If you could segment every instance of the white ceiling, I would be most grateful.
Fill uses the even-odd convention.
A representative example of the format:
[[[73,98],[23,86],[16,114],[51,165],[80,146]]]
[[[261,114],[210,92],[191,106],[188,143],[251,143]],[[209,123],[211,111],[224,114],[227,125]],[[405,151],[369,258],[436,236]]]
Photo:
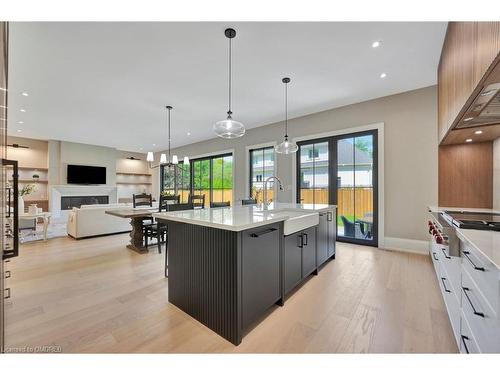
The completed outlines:
[[[435,84],[437,66],[446,27],[445,22],[381,23],[360,22],[356,23],[199,23],[17,23],[10,23],[9,86],[9,134],[31,138],[54,139],[108,146],[131,151],[161,150],[166,148],[167,141],[164,105],[172,105],[172,143],[173,147],[213,138],[212,123],[227,116],[227,41],[223,32],[228,25],[238,30],[233,45],[233,117],[252,128],[282,120],[284,116],[282,76],[290,76],[289,97],[290,118]],[[382,47],[375,49],[370,47],[374,40],[382,40]],[[385,79],[379,78],[382,72],[388,73]]]

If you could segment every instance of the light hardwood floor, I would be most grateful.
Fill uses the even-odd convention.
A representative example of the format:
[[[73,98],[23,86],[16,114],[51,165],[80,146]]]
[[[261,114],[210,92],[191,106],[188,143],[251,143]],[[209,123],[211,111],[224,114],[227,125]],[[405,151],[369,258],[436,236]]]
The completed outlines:
[[[153,249],[149,254],[138,254],[125,248],[129,236],[125,234],[77,241],[69,238],[60,238],[22,245],[20,255],[7,266],[13,273],[8,285],[12,287],[12,297],[6,308],[6,348],[30,346],[57,345],[65,352],[111,353],[116,352],[231,352],[284,353],[447,352],[457,352],[451,329],[430,259],[420,255],[386,251],[373,248],[338,243],[337,259],[327,263],[317,276],[313,276],[287,300],[284,307],[276,307],[245,336],[237,348],[168,302],[167,280],[163,276],[163,257]]]

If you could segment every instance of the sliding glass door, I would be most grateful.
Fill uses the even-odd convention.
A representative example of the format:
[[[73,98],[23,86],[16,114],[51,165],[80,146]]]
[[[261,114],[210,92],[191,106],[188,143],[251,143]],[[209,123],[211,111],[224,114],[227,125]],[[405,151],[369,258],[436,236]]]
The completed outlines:
[[[310,141],[300,142],[297,163],[297,202],[317,204],[322,203],[337,204],[337,231],[339,240],[349,242],[377,246],[377,130],[360,133],[356,133]]]

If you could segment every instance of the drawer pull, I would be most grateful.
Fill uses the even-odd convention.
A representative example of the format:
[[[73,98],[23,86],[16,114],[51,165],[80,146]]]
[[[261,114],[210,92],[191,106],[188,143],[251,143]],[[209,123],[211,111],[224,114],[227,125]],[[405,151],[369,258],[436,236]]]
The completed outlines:
[[[434,260],[438,261],[439,260],[436,256],[436,253],[434,252],[432,253],[433,255]]]
[[[445,249],[443,248],[441,249],[446,259],[451,259],[451,256],[448,256],[446,253]]]
[[[469,257],[470,253],[471,252],[465,251],[463,251],[464,256],[471,264],[475,270],[483,271],[484,273],[485,269],[483,267],[479,267],[475,265],[471,258]]]
[[[327,221],[333,221],[333,213],[331,212],[327,212]]]
[[[465,350],[467,355],[468,353],[469,355],[469,351],[466,343],[465,340],[469,340],[469,338],[467,336],[461,335],[461,339]]]
[[[4,272],[5,278],[6,279],[10,278],[11,276],[11,272],[12,271],[8,270]]]
[[[441,279],[445,292],[451,293],[451,290],[447,289],[445,282],[446,278],[441,277]]]
[[[309,234],[305,233],[303,235],[304,240],[303,245],[306,246],[308,245],[308,235]]]
[[[257,238],[263,235],[273,232],[277,230],[277,228],[270,228],[263,230],[263,231],[251,233],[250,236],[256,238]]]
[[[8,299],[11,298],[11,289],[9,288],[5,288],[4,290],[5,292],[4,299]]]
[[[480,316],[484,318],[485,317],[484,313],[480,312],[477,311],[474,306],[468,294],[466,292],[471,290],[467,287],[462,287],[464,294],[468,301],[472,309],[474,314]]]

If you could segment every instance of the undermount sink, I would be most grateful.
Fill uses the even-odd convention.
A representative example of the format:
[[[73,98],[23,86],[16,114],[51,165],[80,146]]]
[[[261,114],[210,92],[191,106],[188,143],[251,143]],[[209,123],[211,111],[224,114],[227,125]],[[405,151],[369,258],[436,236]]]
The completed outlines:
[[[288,235],[311,227],[319,224],[319,214],[316,212],[307,212],[296,210],[288,210],[284,209],[282,210],[272,210],[273,213],[281,214],[288,217],[284,222],[284,235]]]

